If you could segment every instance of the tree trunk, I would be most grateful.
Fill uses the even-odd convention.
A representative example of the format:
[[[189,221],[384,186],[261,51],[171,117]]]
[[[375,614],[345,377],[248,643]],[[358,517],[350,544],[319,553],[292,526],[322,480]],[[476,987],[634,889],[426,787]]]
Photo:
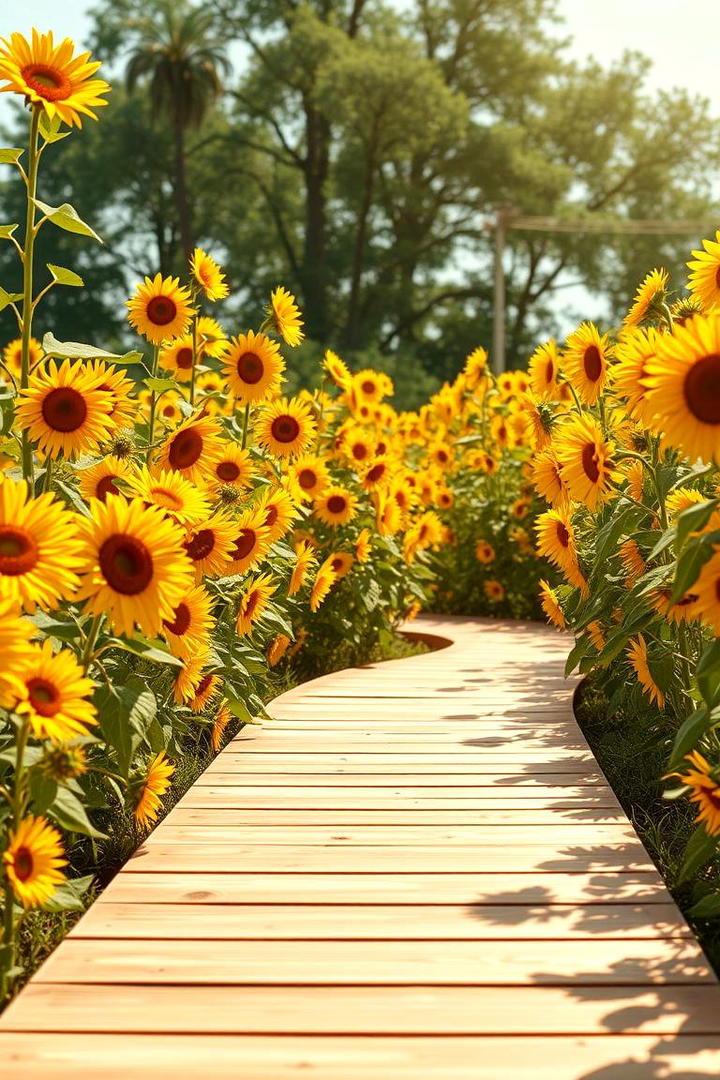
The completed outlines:
[[[322,342],[327,340],[330,331],[328,305],[327,256],[327,205],[326,185],[329,168],[330,126],[306,96],[304,103],[306,123],[305,194],[305,220],[303,254],[300,271],[307,335]]]
[[[181,243],[186,264],[192,255],[194,245],[193,240],[191,216],[187,191],[184,134],[182,123],[176,118],[174,124],[174,166],[175,176],[174,181],[175,199]]]
[[[346,347],[351,350],[359,347],[360,327],[360,293],[367,235],[368,221],[372,200],[375,171],[375,162],[374,151],[370,150],[367,157],[363,194],[358,216],[358,223],[355,242],[349,303],[344,338]]]

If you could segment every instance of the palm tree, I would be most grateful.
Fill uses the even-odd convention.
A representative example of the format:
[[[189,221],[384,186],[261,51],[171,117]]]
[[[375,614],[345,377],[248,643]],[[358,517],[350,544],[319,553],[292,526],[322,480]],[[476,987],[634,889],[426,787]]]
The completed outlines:
[[[154,0],[151,12],[142,19],[129,25],[135,32],[137,41],[126,66],[126,86],[130,94],[141,83],[147,83],[153,117],[164,116],[170,120],[174,136],[174,189],[181,241],[186,259],[193,250],[192,216],[188,196],[186,174],[186,134],[189,129],[200,127],[210,107],[224,91],[221,74],[227,74],[231,68],[224,51],[224,44],[217,35],[214,13],[193,7],[185,0]]]

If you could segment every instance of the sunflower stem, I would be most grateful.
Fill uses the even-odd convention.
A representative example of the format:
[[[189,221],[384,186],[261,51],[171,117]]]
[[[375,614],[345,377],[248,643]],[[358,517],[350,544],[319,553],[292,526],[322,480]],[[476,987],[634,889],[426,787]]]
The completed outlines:
[[[195,403],[195,386],[196,374],[197,352],[197,326],[198,318],[195,314],[192,319],[192,361],[191,370],[190,393],[190,403],[193,407]]]
[[[43,482],[43,492],[47,492],[50,490],[52,474],[53,459],[49,457],[46,460],[46,467]]]
[[[29,162],[27,178],[27,211],[23,253],[23,290],[21,352],[21,389],[28,387],[30,364],[30,345],[33,315],[33,266],[35,234],[35,217],[36,209],[34,201],[36,194],[39,157],[38,148],[38,137],[41,108],[36,106],[32,109],[29,139]],[[22,466],[24,479],[29,482],[32,490],[34,484],[32,448],[27,430],[22,431]]]
[[[81,664],[86,675],[93,658],[93,652],[94,648],[102,621],[103,615],[95,615],[92,621],[85,643],[81,659]]]
[[[10,973],[15,964],[16,933],[17,927],[14,917],[14,896],[12,887],[6,872],[3,890],[3,958],[0,962],[0,1003],[4,1002],[11,992],[13,978]],[[30,729],[29,721],[25,719],[20,727],[17,738],[14,777],[14,792],[11,800],[11,824],[14,831],[18,828],[23,815],[25,801],[23,796],[25,751]],[[5,848],[9,847],[9,828]]]
[[[151,392],[150,409],[147,453],[146,457],[148,464],[152,453],[157,399],[157,395],[154,389]],[[156,378],[159,353],[159,346],[155,345],[153,348],[152,379]]]
[[[249,430],[250,410],[250,404],[248,401],[245,406],[244,415],[243,433],[241,446],[242,450],[246,448]]]

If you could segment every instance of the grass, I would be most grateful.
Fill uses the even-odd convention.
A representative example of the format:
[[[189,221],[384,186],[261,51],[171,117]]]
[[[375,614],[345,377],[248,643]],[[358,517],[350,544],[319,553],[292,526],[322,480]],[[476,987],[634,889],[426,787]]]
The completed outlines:
[[[96,826],[107,835],[105,840],[93,842],[81,837],[71,851],[72,876],[95,874],[95,882],[85,898],[87,902],[82,910],[57,912],[49,911],[31,911],[23,918],[18,939],[18,960],[24,970],[15,982],[13,993],[17,992],[46,958],[60,943],[72,927],[138,847],[147,834],[138,830],[131,813],[117,807],[112,810],[96,813],[93,818]],[[316,657],[313,664],[314,674],[325,674],[344,667],[407,657],[428,651],[427,646],[394,634],[359,652],[348,648],[334,652],[324,665],[321,657]],[[163,800],[163,810],[157,824],[163,819],[204,771],[216,755],[211,748],[208,729],[203,729],[196,739],[186,742],[186,753],[176,759],[172,786]],[[271,670],[266,677],[263,698],[266,703],[304,681],[297,667],[290,663],[277,670]],[[226,741],[233,738],[242,725],[238,722],[227,728]]]
[[[720,920],[695,919],[688,911],[707,892],[720,892],[720,864],[717,860],[704,869],[692,881],[677,884],[678,874],[688,840],[695,827],[693,805],[684,799],[669,802],[662,797],[663,789],[668,787],[660,781],[665,772],[675,727],[661,713],[649,713],[644,717],[629,716],[621,710],[608,716],[607,702],[600,685],[602,675],[588,677],[580,686],[576,695],[575,708],[577,719],[602,769],[677,903],[697,937],[716,973],[720,976]]]

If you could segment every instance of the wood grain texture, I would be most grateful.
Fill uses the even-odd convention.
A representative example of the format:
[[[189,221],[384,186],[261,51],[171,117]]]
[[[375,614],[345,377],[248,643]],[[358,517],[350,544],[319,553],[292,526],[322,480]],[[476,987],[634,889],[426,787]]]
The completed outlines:
[[[573,683],[562,678],[568,639],[541,625],[426,616],[413,627],[447,643],[441,651],[325,676],[283,694],[269,709],[274,719],[241,731],[151,835],[0,1019],[0,1056],[13,1080],[127,1078],[289,1080],[299,1074],[320,1080],[696,1080],[720,1074],[720,986],[600,770],[572,715]]]

